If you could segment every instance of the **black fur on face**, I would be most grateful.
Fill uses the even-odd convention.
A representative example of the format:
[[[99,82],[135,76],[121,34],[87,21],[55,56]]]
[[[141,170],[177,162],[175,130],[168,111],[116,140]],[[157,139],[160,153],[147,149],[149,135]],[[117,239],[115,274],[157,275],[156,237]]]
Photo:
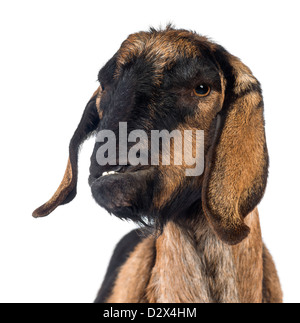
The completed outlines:
[[[171,29],[166,31],[145,33],[142,38],[138,34],[130,36],[113,58],[100,70],[98,78],[103,89],[99,109],[102,117],[97,131],[106,130],[112,130],[116,136],[118,149],[119,127],[119,122],[127,122],[128,133],[133,130],[144,130],[150,139],[151,130],[205,130],[205,150],[207,151],[213,131],[210,128],[223,103],[222,73],[205,38],[183,31],[181,37]],[[104,144],[96,142],[91,160],[90,175],[89,181],[93,196],[97,203],[113,214],[123,219],[129,219],[143,223],[153,223],[160,227],[168,220],[187,216],[200,205],[202,176],[190,177],[185,176],[185,167],[172,165],[166,166],[161,165],[155,166],[150,165],[151,154],[149,141],[149,166],[118,166],[118,158],[116,166],[100,166],[95,158],[99,147]],[[209,95],[205,97],[199,97],[194,94],[194,89],[202,84],[209,86],[211,90]],[[116,175],[102,176],[103,172],[118,171]],[[128,150],[136,143],[128,144]]]

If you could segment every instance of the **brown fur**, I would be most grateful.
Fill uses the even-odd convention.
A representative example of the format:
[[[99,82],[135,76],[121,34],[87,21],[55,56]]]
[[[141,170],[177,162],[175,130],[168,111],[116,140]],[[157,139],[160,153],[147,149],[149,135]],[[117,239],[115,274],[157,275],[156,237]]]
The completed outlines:
[[[99,116],[100,120],[101,120],[103,116],[103,112],[100,107],[101,97],[102,93],[102,89],[100,85],[97,90],[94,93],[92,97],[92,99],[95,95],[96,97],[96,106]]]
[[[184,228],[171,222],[166,225],[162,234],[156,239],[153,235],[143,241],[132,253],[118,275],[113,291],[107,302],[132,302],[171,303],[245,303],[282,302],[282,294],[276,270],[272,258],[262,243],[258,213],[256,209],[246,218],[246,224],[251,228],[251,232],[245,240],[236,246],[230,246],[218,239],[204,218],[196,224]],[[156,253],[155,262],[153,260]]]
[[[263,302],[266,303],[282,303],[283,301],[283,295],[279,279],[275,265],[271,255],[265,245],[263,245],[263,266],[264,270],[263,285]]]
[[[254,190],[258,189],[267,166],[266,167],[264,124],[262,108],[258,108],[261,101],[261,95],[252,92],[239,98],[234,102],[226,117],[220,136],[215,139],[207,158],[207,164],[204,180],[204,189],[202,194],[204,211],[209,221],[219,235],[229,243],[235,244],[243,240],[249,233],[249,228],[245,225],[243,218],[249,213],[243,213],[243,208],[249,193],[249,189]]]
[[[37,217],[46,216],[49,214],[58,206],[64,201],[72,189],[73,189],[72,184],[73,175],[71,162],[69,158],[66,170],[62,181],[60,185],[55,193],[50,200],[37,209],[33,212],[33,216],[37,218]]]
[[[241,303],[262,303],[262,290],[263,268],[262,255],[263,253],[259,218],[257,209],[250,213],[245,220],[246,225],[250,228],[250,235],[240,243],[232,247],[233,256],[237,277],[237,284]]]
[[[207,290],[205,274],[202,270],[202,265],[201,260],[197,255],[196,246],[192,236],[188,230],[184,230],[171,222],[166,225],[163,232],[156,242],[156,262],[151,274],[150,282],[147,288],[147,295],[149,302],[158,303],[180,303],[203,302],[210,302],[211,300]]]
[[[154,249],[155,242],[154,237],[150,236],[142,241],[135,249],[129,257],[126,263],[122,267],[118,275],[118,279],[116,281],[111,295],[106,302],[111,303],[139,303],[137,302],[143,303],[147,301],[146,296],[146,289],[149,282],[150,273],[154,263],[155,247]]]
[[[200,54],[199,49],[191,44],[191,42],[186,38],[190,36],[190,32],[183,31],[179,33],[175,31],[169,30],[168,32],[159,34],[153,34],[142,32],[130,35],[126,41],[124,41],[119,51],[117,63],[118,67],[115,77],[118,77],[119,73],[120,67],[130,61],[133,57],[138,56],[144,53],[149,61],[153,62],[156,68],[156,85],[158,86],[160,83],[161,76],[165,67],[170,68],[174,62],[174,58],[180,55],[192,57],[195,57]],[[200,38],[206,41],[206,38],[202,37]]]

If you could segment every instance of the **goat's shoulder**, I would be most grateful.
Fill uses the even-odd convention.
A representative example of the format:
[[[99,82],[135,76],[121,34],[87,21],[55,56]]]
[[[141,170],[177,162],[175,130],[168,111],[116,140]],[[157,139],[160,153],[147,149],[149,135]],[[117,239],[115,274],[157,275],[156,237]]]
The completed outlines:
[[[115,282],[121,267],[122,267],[136,247],[140,243],[146,238],[147,238],[149,234],[146,230],[142,229],[135,229],[124,236],[119,242],[115,248],[108,267],[104,280],[96,298],[95,303],[101,303],[105,302],[110,295],[112,291]]]

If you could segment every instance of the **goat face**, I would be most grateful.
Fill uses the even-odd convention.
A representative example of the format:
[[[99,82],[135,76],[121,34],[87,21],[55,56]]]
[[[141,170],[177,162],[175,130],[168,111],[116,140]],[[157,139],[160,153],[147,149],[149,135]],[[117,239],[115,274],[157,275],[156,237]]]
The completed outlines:
[[[190,218],[203,212],[217,235],[226,242],[232,244],[238,243],[248,235],[249,229],[244,222],[244,217],[254,209],[262,197],[267,179],[268,158],[264,132],[263,107],[260,86],[248,68],[223,48],[194,33],[169,27],[162,31],[142,32],[128,36],[118,51],[99,72],[100,86],[88,104],[70,145],[70,157],[65,176],[58,190],[51,200],[35,211],[34,216],[43,216],[49,214],[59,205],[71,201],[76,194],[78,147],[90,133],[98,133],[91,161],[89,181],[94,199],[103,207],[118,217],[141,222],[148,221],[161,227],[169,220],[177,221]],[[182,141],[172,140],[170,146],[170,165],[163,165],[163,149],[156,150],[158,163],[153,166],[153,130],[180,134]],[[192,131],[189,155],[205,159],[205,168],[195,176],[186,176],[191,164],[186,161],[187,151],[182,147],[186,129]],[[112,163],[99,162],[100,154],[109,146],[103,137],[104,130],[114,134],[115,150]],[[125,140],[126,146],[122,140],[136,130],[145,135],[143,140],[139,136],[139,151],[144,153],[143,163],[138,163],[142,158],[134,154],[135,165],[127,161],[130,154],[137,152],[135,140]],[[197,156],[196,130],[202,130],[204,135],[202,156]],[[174,162],[178,156],[181,163]]]

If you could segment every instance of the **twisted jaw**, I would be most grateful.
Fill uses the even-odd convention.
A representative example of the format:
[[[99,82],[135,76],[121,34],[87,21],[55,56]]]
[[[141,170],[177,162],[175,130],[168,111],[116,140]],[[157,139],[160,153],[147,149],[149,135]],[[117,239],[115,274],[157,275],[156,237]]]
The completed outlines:
[[[93,197],[98,204],[103,207],[109,212],[112,213],[121,218],[131,219],[135,219],[139,218],[141,213],[149,208],[153,193],[152,184],[154,172],[150,167],[122,166],[118,166],[102,173],[101,177],[95,178],[90,174],[89,181]]]

